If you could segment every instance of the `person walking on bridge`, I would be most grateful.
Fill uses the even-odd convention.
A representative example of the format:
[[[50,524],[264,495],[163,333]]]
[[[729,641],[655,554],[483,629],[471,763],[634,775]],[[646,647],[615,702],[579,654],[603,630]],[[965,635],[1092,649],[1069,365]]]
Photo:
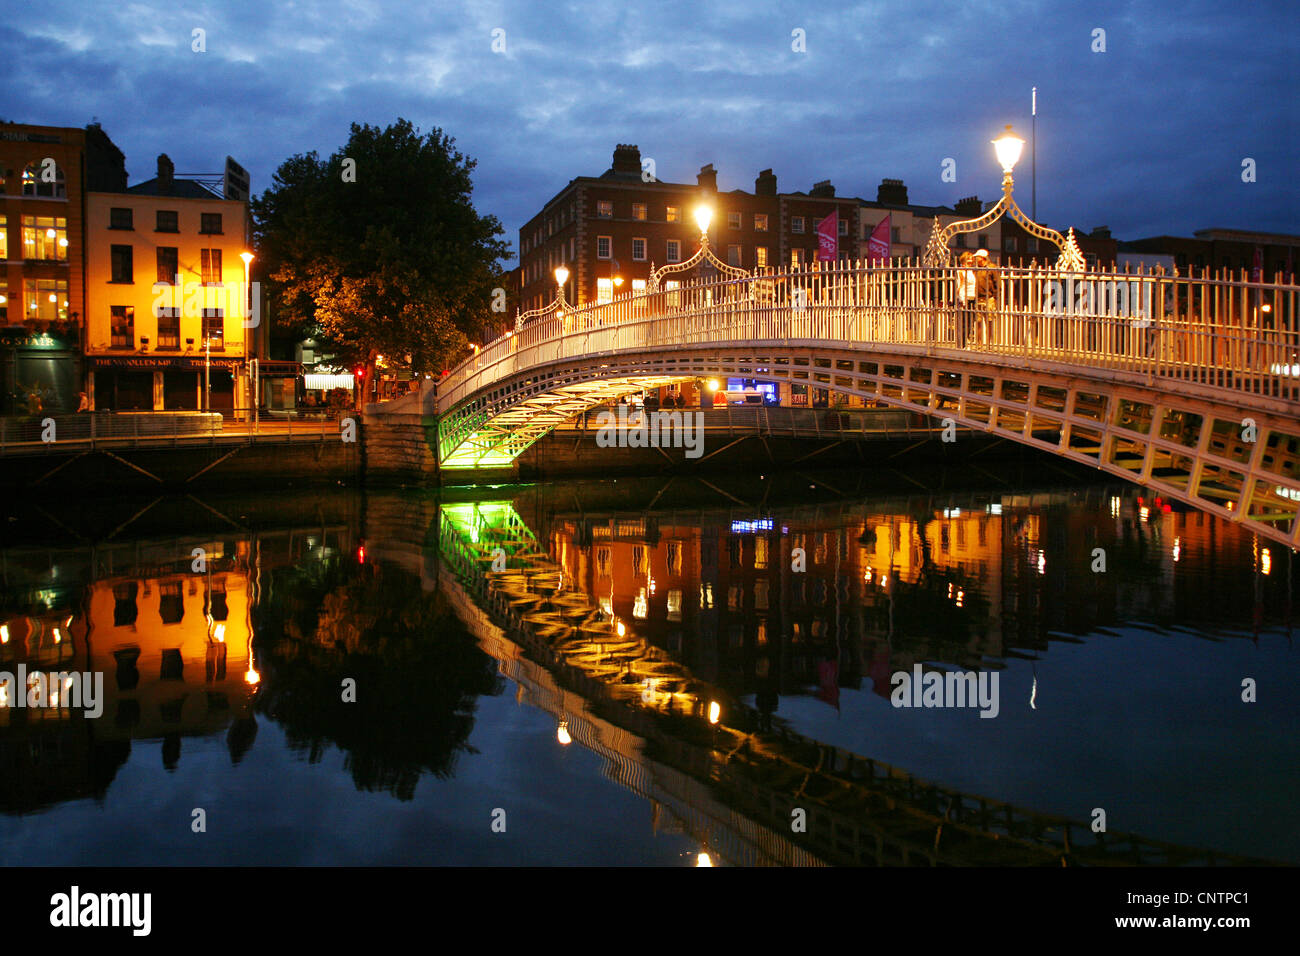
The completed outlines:
[[[974,255],[975,269],[975,296],[979,329],[979,344],[983,347],[991,344],[993,322],[997,308],[997,276],[989,260],[989,252],[981,247]]]
[[[976,292],[976,276],[974,270],[974,258],[971,252],[967,251],[960,256],[957,277],[957,295],[959,306],[956,319],[955,342],[958,348],[966,348],[974,325]]]

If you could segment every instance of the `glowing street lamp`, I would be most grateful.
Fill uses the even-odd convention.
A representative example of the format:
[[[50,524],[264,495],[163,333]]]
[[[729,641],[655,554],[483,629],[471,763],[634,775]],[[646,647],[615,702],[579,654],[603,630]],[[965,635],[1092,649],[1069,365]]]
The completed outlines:
[[[702,241],[707,242],[707,235],[712,216],[712,210],[710,206],[706,204],[699,204],[694,211],[694,217],[700,229],[702,236]]]
[[[1014,134],[1012,127],[1009,123],[1002,136],[992,142],[995,147],[995,153],[1004,173],[1010,175],[1021,154],[1025,141]]]

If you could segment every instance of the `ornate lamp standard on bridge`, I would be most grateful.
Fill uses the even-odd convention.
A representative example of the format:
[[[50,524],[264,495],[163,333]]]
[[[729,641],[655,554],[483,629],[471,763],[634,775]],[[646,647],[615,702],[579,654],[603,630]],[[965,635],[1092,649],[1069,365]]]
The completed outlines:
[[[1055,266],[1059,270],[1069,272],[1083,272],[1086,263],[1075,239],[1072,226],[1065,235],[1036,223],[1019,208],[1013,197],[1013,169],[1020,156],[1025,141],[1013,133],[1011,125],[1007,125],[1004,134],[993,142],[997,158],[1003,170],[1002,197],[995,206],[979,217],[967,220],[956,220],[941,228],[937,215],[923,258],[923,264],[928,267],[946,266],[952,264],[948,243],[956,234],[974,232],[985,228],[1005,214],[1034,236],[1051,242],[1062,251]]]
[[[668,264],[653,270],[647,283],[647,291],[653,293],[658,291],[664,275],[689,271],[706,262],[722,273],[737,278],[745,278],[750,274],[742,269],[730,265],[720,260],[712,251],[709,244],[708,231],[712,216],[712,208],[703,202],[694,209],[694,218],[701,231],[699,248],[695,254],[686,261]]]

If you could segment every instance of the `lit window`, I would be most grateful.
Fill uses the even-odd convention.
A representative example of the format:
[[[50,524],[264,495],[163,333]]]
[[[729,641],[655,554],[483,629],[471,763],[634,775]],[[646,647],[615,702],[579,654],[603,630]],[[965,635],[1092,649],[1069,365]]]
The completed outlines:
[[[680,251],[681,245],[680,240],[669,239],[666,244],[666,263],[675,263],[680,261]]]
[[[680,221],[680,207],[671,205],[666,207],[666,222],[673,222]]]
[[[610,278],[597,278],[597,303],[604,303],[612,302],[613,298],[613,280]]]
[[[631,283],[632,290],[634,294],[637,293],[644,292],[646,287],[646,280],[642,279],[633,279]]]
[[[754,231],[768,231],[768,218],[767,214],[755,214],[754,219]]]
[[[613,218],[613,206],[612,201],[600,200],[597,204],[597,213],[600,218]]]
[[[611,259],[612,237],[608,236],[597,236],[597,258],[602,259]]]
[[[805,230],[805,221],[803,216],[794,216],[791,221],[791,229],[794,234],[803,234]]]
[[[755,254],[755,266],[758,268],[765,268],[768,264],[768,251],[767,247],[756,247]]]
[[[646,220],[647,216],[647,206],[643,203],[635,203],[632,205],[633,219],[638,220]]]
[[[22,216],[21,225],[23,248],[23,258],[33,260],[67,261],[68,255],[67,220],[63,217]]]
[[[24,291],[24,319],[49,322],[68,319],[68,292],[66,280],[41,279],[39,280],[25,279],[23,283]]]
[[[8,259],[8,246],[7,217],[0,214],[0,261]]]
[[[634,238],[632,241],[632,259],[635,261],[646,261],[646,249],[647,243],[645,238]]]

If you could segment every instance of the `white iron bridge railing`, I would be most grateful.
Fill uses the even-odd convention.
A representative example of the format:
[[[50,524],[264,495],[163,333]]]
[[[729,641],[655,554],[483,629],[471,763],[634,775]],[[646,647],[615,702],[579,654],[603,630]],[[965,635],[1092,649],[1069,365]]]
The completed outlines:
[[[437,405],[442,415],[494,383],[547,364],[631,352],[651,352],[733,345],[778,346],[832,346],[885,351],[964,350],[1018,367],[1047,362],[1100,370],[1121,370],[1145,374],[1148,381],[1186,382],[1233,397],[1265,396],[1292,402],[1300,401],[1300,342],[1295,318],[1300,290],[1293,276],[1265,282],[1222,274],[1187,277],[1174,274],[1094,271],[1069,273],[1041,267],[988,268],[976,299],[965,298],[972,272],[959,266],[926,267],[907,259],[888,263],[845,262],[732,278],[719,276],[691,279],[679,287],[625,294],[609,302],[571,308],[560,301],[527,317],[522,327],[476,351],[439,383]]]

